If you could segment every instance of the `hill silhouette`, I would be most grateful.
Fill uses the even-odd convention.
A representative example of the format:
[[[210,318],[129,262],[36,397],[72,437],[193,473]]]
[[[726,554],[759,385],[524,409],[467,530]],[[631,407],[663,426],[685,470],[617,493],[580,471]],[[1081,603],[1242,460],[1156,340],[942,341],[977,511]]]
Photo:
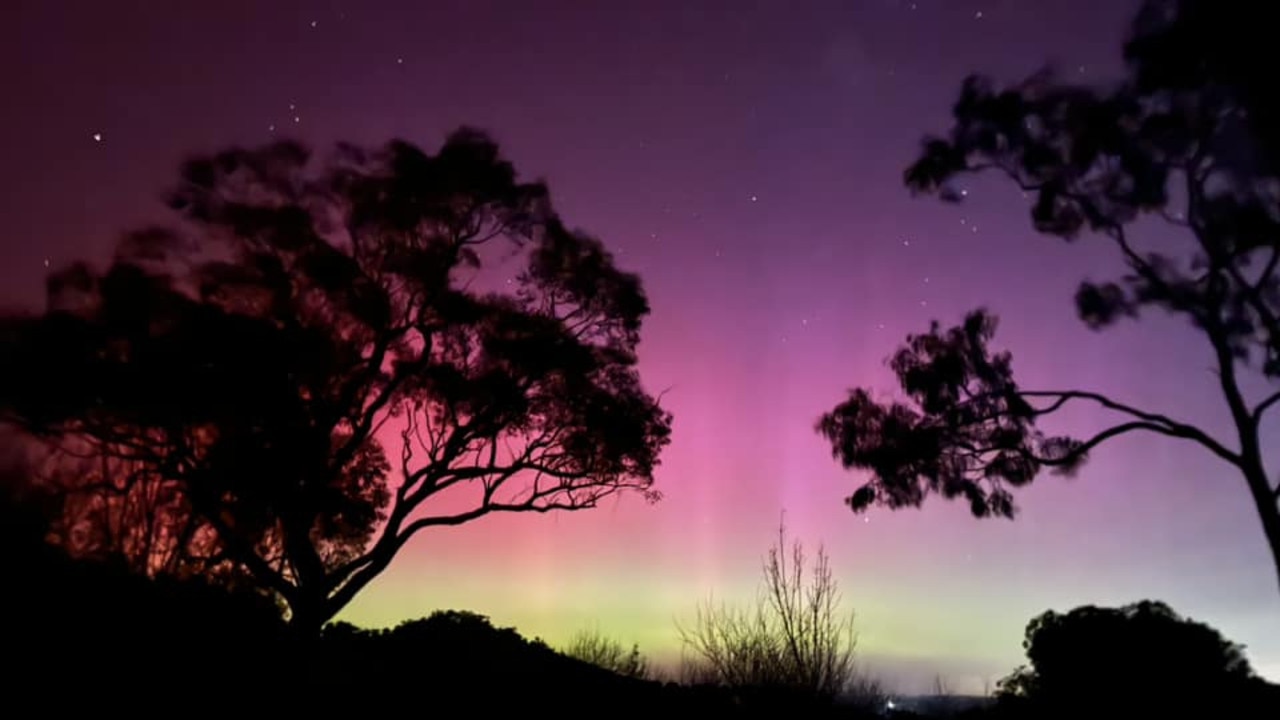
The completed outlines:
[[[319,636],[298,633],[283,622],[276,607],[262,595],[231,592],[204,582],[146,578],[130,573],[122,564],[72,558],[37,539],[35,525],[6,522],[3,554],[10,570],[7,603],[10,614],[0,631],[5,666],[6,708],[37,707],[61,711],[127,711],[142,718],[191,711],[246,714],[313,712],[327,717],[344,713],[391,712],[405,707],[466,709],[467,713],[551,712],[576,718],[624,708],[633,713],[712,712],[720,716],[753,716],[752,708],[740,707],[726,691],[630,678],[561,654],[539,640],[528,640],[510,628],[495,628],[484,615],[450,609],[385,630],[361,629],[345,622],[328,625]]]
[[[124,561],[74,558],[44,540],[47,527],[39,495],[22,494],[23,484],[5,481],[6,498],[0,504],[0,560],[8,568],[7,621],[0,624],[0,645],[4,654],[5,707],[94,712],[122,710],[140,718],[189,712],[250,714],[311,713],[321,716],[397,712],[410,705],[427,713],[487,715],[521,713],[584,717],[625,710],[628,715],[711,714],[716,717],[866,717],[868,713],[846,705],[811,705],[792,695],[768,696],[709,685],[685,685],[628,677],[568,656],[473,612],[446,609],[390,629],[363,629],[344,622],[329,624],[319,634],[303,633],[283,622],[280,609],[265,593],[229,590],[201,579],[149,578],[134,573]],[[1078,608],[1062,616],[1049,611],[1029,624],[1027,649],[1034,668],[1020,668],[1005,681],[1000,702],[938,712],[935,703],[913,703],[882,712],[899,717],[952,716],[1041,720],[1083,710],[1098,717],[1142,717],[1144,710],[1184,707],[1229,709],[1224,718],[1265,718],[1280,705],[1280,687],[1253,677],[1238,650],[1208,627],[1184,620],[1160,603],[1145,602],[1119,609]],[[1207,658],[1196,670],[1178,658]],[[1108,669],[1098,677],[1099,659]],[[1154,630],[1147,616],[1162,622]]]

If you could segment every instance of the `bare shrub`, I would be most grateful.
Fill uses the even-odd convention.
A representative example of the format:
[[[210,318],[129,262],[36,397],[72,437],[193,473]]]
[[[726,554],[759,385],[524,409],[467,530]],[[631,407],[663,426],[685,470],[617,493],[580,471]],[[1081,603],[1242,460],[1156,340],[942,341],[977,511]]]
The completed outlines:
[[[764,579],[754,603],[740,608],[710,601],[700,606],[690,627],[677,626],[685,647],[692,657],[686,660],[684,674],[734,689],[780,693],[830,702],[854,692],[883,696],[877,682],[858,673],[855,664],[856,638],[853,613],[841,611],[841,597],[825,551],[820,545],[811,570],[802,543],[794,541],[788,550],[784,523],[779,526],[777,543],[769,552],[763,565]]]
[[[633,645],[629,653],[619,641],[605,636],[597,630],[583,630],[574,635],[562,652],[566,655],[611,671],[623,676],[648,680],[651,674],[646,657],[639,651],[638,645]]]

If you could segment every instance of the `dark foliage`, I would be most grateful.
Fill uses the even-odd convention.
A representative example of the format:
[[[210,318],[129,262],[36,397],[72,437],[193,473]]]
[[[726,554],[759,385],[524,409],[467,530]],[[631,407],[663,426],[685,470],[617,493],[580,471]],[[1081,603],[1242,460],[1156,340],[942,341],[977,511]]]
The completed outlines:
[[[411,535],[427,527],[468,522],[489,513],[589,508],[618,491],[635,490],[654,500],[653,473],[670,433],[670,417],[640,385],[635,351],[648,305],[638,277],[618,269],[599,240],[568,228],[552,208],[545,185],[520,181],[488,136],[464,128],[433,155],[400,140],[373,151],[344,145],[322,160],[290,141],[252,150],[236,148],[188,160],[169,202],[183,220],[180,230],[144,230],[124,237],[110,266],[100,272],[80,263],[49,276],[46,311],[2,317],[4,377],[0,381],[2,418],[60,450],[50,482],[66,498],[65,545],[92,554],[115,554],[144,574],[212,578],[260,587],[283,602],[293,623],[316,629],[386,567]]]
[[[1144,601],[1118,608],[1078,607],[1064,614],[1048,611],[1033,619],[1027,626],[1024,645],[1030,666],[1021,668],[1001,681],[999,693],[1003,706],[1021,709],[1030,717],[1215,717],[1254,718],[1273,717],[1280,708],[1273,687],[1255,677],[1241,647],[1230,642],[1209,626],[1179,616],[1162,602]]]
[[[984,310],[972,312],[960,327],[911,336],[890,363],[912,404],[876,402],[866,390],[856,390],[817,425],[845,467],[869,470],[873,477],[847,500],[856,511],[877,503],[891,507],[916,506],[930,493],[967,499],[975,515],[1013,516],[1012,488],[1028,484],[1044,467],[1072,470],[1097,444],[1134,431],[1153,432],[1196,443],[1230,465],[1245,482],[1262,522],[1280,578],[1280,484],[1265,471],[1259,427],[1280,392],[1249,400],[1240,383],[1243,375],[1254,372],[1273,382],[1280,379],[1280,136],[1276,122],[1280,88],[1273,80],[1266,4],[1242,1],[1147,0],[1134,22],[1124,49],[1129,75],[1114,88],[1074,86],[1047,69],[1014,86],[1000,87],[983,76],[966,79],[953,111],[954,123],[947,136],[926,138],[920,158],[905,172],[911,190],[961,202],[957,183],[974,174],[996,172],[1032,198],[1031,223],[1038,232],[1073,242],[1086,234],[1113,244],[1124,275],[1112,280],[1082,282],[1074,298],[1081,320],[1097,330],[1155,308],[1187,320],[1213,354],[1217,382],[1235,425],[1234,437],[1220,440],[1189,422],[1136,408],[1097,393],[1069,390],[1026,390],[1013,382],[1009,355],[988,350],[995,319]],[[1070,403],[1097,405],[1118,415],[1117,423],[1086,439],[1048,438],[1036,431],[1037,421]],[[1186,241],[1182,250],[1172,240],[1151,252],[1138,246],[1130,233],[1139,220],[1165,222]]]
[[[833,443],[834,452],[845,467],[870,469],[873,478],[846,500],[856,512],[878,503],[891,508],[918,506],[929,492],[966,500],[975,516],[1013,516],[1014,506],[1009,488],[1028,484],[1042,465],[1051,464],[1069,471],[1084,452],[1081,444],[1066,438],[1045,437],[1033,427],[1039,412],[1022,396],[1012,378],[1009,353],[992,354],[986,345],[995,331],[995,319],[982,310],[970,314],[961,326],[943,331],[936,323],[928,334],[911,336],[889,363],[915,407],[901,403],[879,404],[863,389],[852,391],[849,398],[821,419],[817,429]]]

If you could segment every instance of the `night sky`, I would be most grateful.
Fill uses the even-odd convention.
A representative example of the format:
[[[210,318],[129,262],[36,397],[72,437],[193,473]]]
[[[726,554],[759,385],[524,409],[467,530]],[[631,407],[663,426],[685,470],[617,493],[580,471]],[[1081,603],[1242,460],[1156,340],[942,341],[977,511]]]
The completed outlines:
[[[421,535],[341,617],[363,625],[388,625],[444,607],[472,610],[556,645],[581,628],[599,629],[662,660],[679,651],[675,625],[707,597],[749,600],[781,514],[799,539],[826,545],[860,630],[862,658],[901,692],[924,690],[938,673],[957,691],[979,690],[1020,663],[1025,622],[1044,610],[1158,598],[1244,644],[1258,671],[1280,680],[1280,607],[1261,529],[1241,479],[1201,449],[1164,438],[1128,436],[1099,450],[1075,480],[1045,476],[1020,496],[1020,519],[978,522],[962,504],[936,499],[921,509],[853,516],[841,502],[859,480],[839,469],[812,424],[853,385],[895,390],[883,361],[906,335],[984,304],[1002,317],[996,345],[1010,348],[1021,384],[1046,389],[1089,388],[1225,432],[1228,416],[1214,388],[1208,347],[1178,321],[1156,318],[1096,334],[1077,321],[1070,296],[1079,280],[1119,275],[1113,249],[1103,241],[1068,244],[1033,233],[1022,194],[994,180],[970,185],[960,207],[910,195],[900,180],[924,133],[944,130],[963,76],[977,70],[1015,81],[1048,61],[1081,80],[1104,81],[1119,71],[1119,46],[1134,4],[1109,0],[851,0],[844,2],[617,2],[93,1],[22,1],[7,7],[0,42],[6,178],[0,200],[2,302],[37,303],[46,270],[84,256],[101,260],[122,229],[166,217],[158,200],[185,154],[289,136],[320,146],[342,139],[375,144],[400,136],[432,150],[461,123],[489,130],[525,177],[544,177],[567,223],[597,234],[644,280],[653,306],[641,346],[643,378],[675,415],[674,438],[658,474],[661,504],[627,496],[586,513],[497,517]],[[1045,428],[1088,432],[1107,418],[1082,411]]]

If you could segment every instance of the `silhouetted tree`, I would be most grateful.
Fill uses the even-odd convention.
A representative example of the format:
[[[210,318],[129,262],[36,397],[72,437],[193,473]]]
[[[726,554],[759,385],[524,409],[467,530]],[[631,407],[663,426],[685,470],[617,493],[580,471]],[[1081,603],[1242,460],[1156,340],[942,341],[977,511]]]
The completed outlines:
[[[858,675],[855,660],[856,640],[852,614],[841,611],[841,597],[824,549],[820,547],[811,569],[800,541],[787,546],[784,526],[779,527],[777,544],[770,549],[764,565],[764,580],[755,603],[742,609],[708,603],[699,610],[691,627],[678,627],[684,646],[694,656],[687,659],[683,671],[687,680],[725,686],[760,700],[785,699],[829,703],[849,691],[879,695],[878,684]]]
[[[845,467],[872,470],[873,477],[846,500],[856,512],[878,503],[893,508],[918,505],[930,493],[967,498],[976,516],[1012,516],[1015,508],[1010,489],[1029,483],[1043,468],[1071,471],[1096,447],[1113,438],[1141,430],[1195,443],[1237,471],[1260,517],[1280,577],[1280,482],[1267,476],[1259,430],[1264,415],[1280,398],[1280,391],[1250,400],[1240,384],[1243,375],[1255,371],[1274,383],[1280,376],[1280,159],[1276,114],[1279,86],[1273,81],[1264,10],[1257,3],[1153,0],[1143,5],[1125,47],[1129,76],[1114,89],[1100,90],[1072,85],[1047,70],[1005,90],[980,77],[969,77],[954,108],[954,125],[946,138],[927,138],[922,156],[905,174],[911,189],[959,202],[955,180],[985,171],[1001,174],[1035,199],[1030,217],[1038,232],[1071,240],[1086,232],[1113,243],[1126,274],[1117,281],[1083,283],[1074,297],[1081,319],[1095,330],[1154,307],[1187,319],[1214,354],[1217,383],[1234,422],[1235,438],[1219,438],[1183,419],[1145,410],[1093,391],[1024,389],[1013,380],[1009,354],[989,350],[996,319],[984,310],[974,311],[957,327],[911,336],[890,362],[911,403],[878,404],[866,390],[856,390],[817,424]],[[1083,439],[1045,437],[1036,429],[1039,419],[1076,404],[1091,404],[1118,414],[1117,423]],[[1179,255],[1170,243],[1159,252],[1144,252],[1130,236],[1134,222],[1154,218],[1185,234],[1188,251]]]
[[[585,630],[576,633],[562,651],[565,655],[611,671],[623,676],[640,679],[648,679],[649,675],[648,661],[640,651],[638,645],[634,645],[628,652],[619,641],[607,637],[595,630]]]
[[[0,407],[5,419],[70,456],[95,463],[81,484],[97,488],[95,531],[123,524],[133,541],[111,541],[134,557],[160,548],[161,564],[176,563],[195,572],[249,580],[280,598],[294,626],[316,630],[387,566],[410,538],[427,527],[457,525],[491,513],[584,509],[622,490],[637,490],[654,500],[653,473],[670,433],[670,417],[641,386],[635,358],[641,323],[650,310],[638,276],[620,270],[599,240],[564,225],[541,182],[522,182],[485,134],[463,128],[434,155],[400,140],[372,151],[343,144],[323,160],[291,141],[191,158],[169,200],[183,222],[176,230],[150,229],[126,235],[105,272],[81,263],[49,276],[46,311],[5,316]]]
[[[1069,717],[1095,716],[1170,717],[1166,712],[1189,717],[1240,717],[1229,712],[1254,709],[1265,685],[1255,677],[1241,647],[1230,642],[1209,626],[1179,616],[1162,602],[1144,601],[1118,608],[1078,607],[1064,614],[1048,611],[1029,621],[1023,644],[1030,666],[1020,668],[999,682],[998,695],[1003,702],[1029,706],[1034,716]]]

